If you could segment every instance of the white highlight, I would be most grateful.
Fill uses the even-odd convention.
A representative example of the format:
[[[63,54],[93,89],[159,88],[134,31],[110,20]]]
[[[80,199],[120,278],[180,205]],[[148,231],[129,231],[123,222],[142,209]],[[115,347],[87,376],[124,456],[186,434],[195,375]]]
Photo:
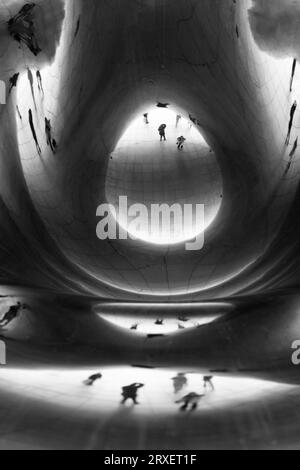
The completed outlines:
[[[3,366],[7,364],[6,359],[6,346],[5,342],[1,341],[0,342],[0,365]]]
[[[4,81],[0,80],[0,105],[5,105],[6,103],[6,86]]]

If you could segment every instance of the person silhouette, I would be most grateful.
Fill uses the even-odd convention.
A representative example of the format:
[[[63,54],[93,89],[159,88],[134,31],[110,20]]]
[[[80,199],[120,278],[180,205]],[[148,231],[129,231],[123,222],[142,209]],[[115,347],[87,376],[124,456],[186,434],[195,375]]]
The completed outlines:
[[[100,373],[96,374],[95,374],[89,377],[85,382],[86,385],[89,386],[93,386],[96,381],[101,379],[102,378],[102,374]]]
[[[292,149],[289,155],[289,157],[293,158],[297,150],[298,146],[298,136],[295,141]]]
[[[173,377],[171,380],[173,381],[174,393],[177,394],[185,387],[188,385],[188,381],[185,374],[183,373],[178,373],[177,376]]]
[[[190,406],[190,411],[194,411],[197,409],[199,402],[205,395],[200,395],[194,392],[192,392],[175,402],[177,404],[183,403],[183,404],[180,409],[182,411],[187,411]]]
[[[42,78],[41,74],[39,70],[37,70],[36,73],[36,75],[38,83],[38,87],[40,91],[43,95],[44,97],[44,91],[43,87]]]
[[[30,108],[28,115],[29,113],[29,122],[32,134],[33,137],[35,142],[38,154],[41,155],[41,148],[40,148],[38,140],[36,134],[34,125],[33,120],[32,110]]]
[[[0,327],[4,327],[8,325],[17,317],[19,313],[22,308],[22,306],[20,302],[17,303],[17,304],[10,307],[3,317],[0,322]]]
[[[13,88],[17,86],[18,81],[20,73],[15,73],[9,80],[9,96],[11,93]]]
[[[294,59],[293,61],[291,77],[290,82],[290,92],[292,92],[293,88],[293,83],[295,75],[297,63],[297,59]]]
[[[181,137],[178,137],[177,142],[177,146],[178,150],[183,150],[183,147],[186,140],[183,136],[179,136]]]
[[[292,106],[290,112],[290,119],[289,123],[288,132],[286,140],[286,145],[289,145],[291,133],[292,128],[293,124],[294,117],[297,107],[297,101],[295,101]]]
[[[166,136],[165,131],[166,133],[166,126],[167,128],[166,124],[162,124],[158,129],[160,137],[160,141],[166,141]]]
[[[16,109],[20,120],[22,121],[22,116],[19,108],[17,104]]]
[[[207,390],[208,385],[213,392],[215,389],[212,381],[213,377],[214,376],[204,376],[203,379],[204,385],[204,389]]]
[[[49,145],[54,155],[55,154],[56,142],[54,147],[54,140],[52,137],[52,129],[51,122],[49,119],[45,118],[45,129],[47,144],[48,147]]]
[[[176,129],[178,127],[179,123],[182,118],[182,116],[178,114],[176,117]]]
[[[124,386],[122,389],[122,394],[123,398],[121,404],[125,404],[129,398],[130,399],[131,399],[135,405],[136,405],[140,404],[137,401],[137,394],[139,389],[145,386],[143,385],[145,384],[138,383],[134,383],[128,386]]]
[[[145,124],[149,124],[149,122],[148,118],[149,114],[147,113],[146,113],[143,115]]]

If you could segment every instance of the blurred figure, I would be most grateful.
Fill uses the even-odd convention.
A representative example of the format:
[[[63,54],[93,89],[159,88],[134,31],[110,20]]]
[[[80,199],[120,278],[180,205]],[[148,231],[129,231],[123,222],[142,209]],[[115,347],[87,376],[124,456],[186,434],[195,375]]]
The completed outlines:
[[[187,317],[183,316],[179,316],[178,319],[180,322],[188,322],[189,320]]]
[[[185,374],[183,373],[178,373],[177,376],[176,376],[171,379],[173,381],[174,393],[176,394],[183,390],[182,389],[188,385],[188,381]]]
[[[74,35],[74,38],[75,40],[79,32],[80,28],[81,21],[81,17],[80,15],[77,21],[76,27]]]
[[[36,75],[38,84],[38,88],[39,90],[43,95],[44,97],[44,91],[43,87],[42,78],[41,74],[39,70],[37,70]]]
[[[166,133],[166,126],[167,128],[166,124],[162,124],[158,129],[160,137],[160,141],[164,140],[165,142],[166,140],[166,136],[165,131]]]
[[[178,323],[178,329],[180,330],[184,330],[185,328],[182,324]]]
[[[17,104],[16,108],[18,115],[21,121],[22,121],[22,116],[20,112],[20,110]]]
[[[215,390],[212,380],[213,380],[213,376],[204,376],[203,379],[204,385],[204,389],[207,390],[207,387],[211,387],[209,388],[213,391]]]
[[[89,377],[84,383],[88,386],[93,386],[96,381],[101,379],[102,378],[102,374],[100,373],[96,374],[95,374]]]
[[[292,71],[290,83],[290,92],[292,92],[293,87],[293,83],[295,75],[297,63],[297,59],[295,59],[293,60]]]
[[[148,113],[146,113],[143,115],[145,124],[149,124],[148,115]]]
[[[34,82],[33,75],[30,69],[28,67],[27,69],[27,74],[28,80],[30,84],[31,92],[35,107],[35,109],[37,109],[36,104],[34,89]]]
[[[38,154],[41,155],[41,148],[40,148],[36,134],[34,125],[33,120],[32,110],[30,108],[28,115],[29,113],[29,122],[32,134],[33,137],[35,142]]]
[[[162,319],[157,319],[155,323],[155,325],[159,326],[163,326],[164,324],[164,320]]]
[[[138,383],[134,383],[130,385],[122,388],[122,393],[123,399],[121,403],[121,404],[125,404],[128,399],[131,399],[135,405],[138,405],[137,398],[138,390],[143,387],[144,387],[144,384]]]
[[[52,134],[52,130],[51,121],[46,118],[45,119],[45,129],[47,144],[48,147],[49,145],[52,151],[54,155],[55,154],[56,142],[54,147],[53,143]]]
[[[164,103],[158,102],[157,105],[158,108],[168,108],[169,104],[170,103]]]
[[[295,154],[297,150],[298,146],[298,136],[294,143],[293,147],[289,155],[289,157],[293,158],[293,157]]]
[[[130,329],[133,330],[137,330],[139,325],[137,322],[136,324],[132,325]]]
[[[187,411],[190,406],[190,411],[194,411],[197,409],[199,402],[204,396],[205,395],[200,395],[193,392],[192,392],[180,399],[181,400],[176,401],[177,404],[183,403],[183,404],[180,409],[182,411]]]
[[[290,112],[290,119],[289,123],[288,132],[286,140],[286,145],[289,145],[291,132],[293,124],[294,117],[297,107],[297,101],[295,101],[292,106]]]
[[[197,125],[197,119],[195,118],[190,114],[189,113],[189,118],[191,122],[192,123],[196,125]]]
[[[186,140],[183,136],[179,136],[181,137],[178,137],[177,142],[177,146],[178,150],[183,150],[184,144]]]
[[[33,18],[33,11],[35,7],[35,3],[26,3],[22,8],[17,15],[11,18],[8,22],[8,29],[9,33],[19,44],[24,43],[36,57],[41,51],[35,36],[35,30]]]
[[[179,123],[182,118],[182,116],[178,114],[176,117],[176,129],[178,127]]]
[[[8,325],[15,319],[16,319],[19,313],[22,308],[25,308],[25,306],[22,307],[22,305],[19,301],[16,305],[10,307],[8,311],[3,317],[0,322],[0,327],[4,327]]]
[[[19,73],[15,73],[9,80],[9,96],[11,93],[13,88],[17,86],[18,81],[20,73],[19,75]]]

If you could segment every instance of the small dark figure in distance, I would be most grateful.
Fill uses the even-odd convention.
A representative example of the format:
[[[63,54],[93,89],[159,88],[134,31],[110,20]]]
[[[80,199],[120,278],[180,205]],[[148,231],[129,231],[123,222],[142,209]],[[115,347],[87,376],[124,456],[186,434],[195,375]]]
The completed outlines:
[[[203,377],[204,387],[206,391],[209,386],[212,391],[216,390],[215,389],[212,381],[213,380],[213,376],[205,376]]]
[[[176,401],[177,404],[183,403],[183,404],[180,409],[182,411],[188,411],[188,410],[190,406],[190,411],[194,411],[197,409],[199,402],[204,396],[205,395],[200,395],[196,393],[193,392],[189,394],[180,399],[181,400]]]
[[[290,92],[292,92],[293,88],[293,83],[295,75],[297,63],[297,59],[294,59],[293,61],[291,77],[290,84]]]
[[[102,378],[102,374],[100,373],[96,374],[95,374],[89,377],[85,382],[86,385],[89,386],[93,386],[96,381],[101,379]]]
[[[289,145],[291,133],[292,128],[295,114],[297,107],[297,101],[295,101],[292,106],[290,112],[290,119],[289,123],[288,132],[286,140],[286,145]]]
[[[49,119],[45,118],[45,129],[47,144],[51,149],[53,153],[54,155],[55,153],[56,145],[54,146],[53,144],[52,131],[51,121]]]
[[[185,374],[183,373],[177,373],[179,374],[171,379],[173,381],[174,393],[176,394],[183,390],[182,389],[188,385],[188,381]]]
[[[19,73],[15,73],[9,80],[9,96],[11,93],[13,88],[17,86],[18,81],[20,73],[19,75]]]
[[[160,137],[160,141],[166,141],[166,126],[167,128],[166,124],[162,124],[158,129],[158,130]]]
[[[32,110],[30,109],[28,114],[29,116],[29,122],[33,138],[35,142],[38,154],[41,155],[41,150],[37,137],[34,124],[33,121],[33,117]]]
[[[19,301],[16,305],[10,307],[3,317],[0,322],[0,327],[4,327],[10,324],[13,320],[17,318],[18,315],[22,308],[23,309],[27,307],[22,305]]]
[[[177,146],[178,150],[183,150],[184,144],[186,140],[183,136],[179,136],[181,137],[178,137],[177,142]]]
[[[122,388],[122,394],[123,398],[121,404],[125,404],[129,398],[130,399],[131,399],[135,405],[138,405],[137,398],[138,390],[143,387],[144,387],[144,384],[138,383],[133,383],[132,385],[126,386]]]

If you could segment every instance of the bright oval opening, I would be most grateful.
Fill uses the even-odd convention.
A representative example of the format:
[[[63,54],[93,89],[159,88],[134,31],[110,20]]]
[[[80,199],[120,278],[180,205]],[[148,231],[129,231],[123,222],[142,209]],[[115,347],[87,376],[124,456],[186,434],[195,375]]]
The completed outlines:
[[[147,116],[139,115],[131,123],[119,141],[110,159],[106,182],[106,194],[108,202],[116,208],[115,217],[120,227],[132,238],[159,245],[174,245],[194,239],[206,230],[216,218],[222,203],[223,191],[221,173],[214,153],[210,148],[197,128],[190,119],[170,109],[154,108],[149,111]],[[183,148],[178,147],[178,137],[185,137]],[[159,129],[163,123],[165,127],[165,137],[161,135]],[[124,204],[119,204],[121,198]]]

